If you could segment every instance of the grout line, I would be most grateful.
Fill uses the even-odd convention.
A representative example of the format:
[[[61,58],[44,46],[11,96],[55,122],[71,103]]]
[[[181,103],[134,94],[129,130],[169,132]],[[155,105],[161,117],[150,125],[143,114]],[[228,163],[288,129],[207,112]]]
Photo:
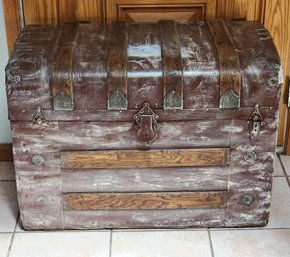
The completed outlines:
[[[109,257],[113,256],[112,255],[112,244],[113,236],[113,232],[112,228],[110,234],[110,238],[109,253]]]
[[[279,161],[283,171],[285,177],[289,187],[290,187],[290,183],[289,178],[283,163],[281,159],[281,156],[279,155],[277,155]]]
[[[208,229],[208,234],[210,246],[211,253],[212,257],[215,257],[214,252],[214,250],[211,236],[210,229]]]
[[[11,250],[15,235],[16,231],[16,229],[20,215],[19,212],[18,212],[16,220],[16,224],[15,224],[11,239],[7,254],[7,256],[5,257],[9,257],[10,255]]]

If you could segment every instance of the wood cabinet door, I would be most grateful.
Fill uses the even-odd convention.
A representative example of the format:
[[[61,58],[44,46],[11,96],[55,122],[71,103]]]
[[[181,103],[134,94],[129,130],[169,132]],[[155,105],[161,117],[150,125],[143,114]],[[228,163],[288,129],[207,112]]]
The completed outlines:
[[[216,0],[170,0],[172,1],[164,0],[137,0],[133,1],[129,0],[107,0],[107,21],[108,23],[119,20],[119,21],[140,22],[155,22],[159,20],[175,20],[180,22],[191,21],[195,21],[207,19],[212,19],[216,17]]]

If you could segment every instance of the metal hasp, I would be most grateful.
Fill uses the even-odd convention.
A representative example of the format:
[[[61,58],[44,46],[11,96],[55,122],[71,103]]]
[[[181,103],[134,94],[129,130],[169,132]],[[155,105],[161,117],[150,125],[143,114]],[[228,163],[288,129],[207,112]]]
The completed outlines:
[[[250,130],[250,135],[254,137],[259,135],[261,128],[261,127],[265,125],[265,121],[264,123],[261,113],[260,115],[259,106],[258,104],[257,104],[254,111],[249,118],[248,122]]]
[[[32,120],[34,124],[36,124],[40,125],[45,122],[46,122],[46,119],[42,113],[42,111],[41,106],[38,106],[37,109],[37,111]]]
[[[137,136],[140,141],[146,144],[146,146],[150,146],[151,143],[155,141],[157,137],[158,123],[159,116],[152,111],[148,102],[145,102],[142,109],[132,117],[135,121],[134,127],[137,131]]]

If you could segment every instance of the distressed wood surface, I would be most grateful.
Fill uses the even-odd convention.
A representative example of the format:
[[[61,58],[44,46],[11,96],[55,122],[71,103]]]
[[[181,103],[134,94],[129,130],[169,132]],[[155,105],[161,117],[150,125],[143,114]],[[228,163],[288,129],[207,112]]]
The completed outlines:
[[[128,111],[107,111],[107,69],[111,36],[109,27],[80,24],[75,49],[76,61],[72,77],[75,111],[53,111],[51,86],[51,73],[53,65],[53,50],[57,41],[59,28],[52,26],[30,26],[24,29],[17,41],[7,69],[7,89],[10,115],[12,122],[15,166],[22,225],[28,229],[97,228],[129,228],[216,226],[238,227],[264,225],[267,221],[270,202],[270,193],[278,115],[279,81],[280,62],[272,41],[261,25],[257,23],[227,22],[235,50],[239,57],[242,81],[241,98],[241,108],[234,110],[218,110],[220,77],[218,56],[214,47],[214,41],[205,22],[186,24],[176,24],[176,30],[179,36],[182,64],[184,104],[184,110],[172,111],[162,110],[162,41],[157,24],[127,25],[128,36],[125,62],[128,87]],[[205,152],[210,148],[231,149],[225,166],[195,167],[160,167],[150,168],[149,158],[139,167],[108,166],[108,162],[97,167],[93,165],[83,169],[88,162],[69,170],[63,166],[60,156],[65,152],[86,154],[107,153],[142,153],[142,157],[147,157],[153,152],[168,153],[175,166],[179,166],[175,152],[189,152],[202,148]],[[122,199],[122,206],[131,205],[139,208],[153,204],[143,195],[150,194],[160,198],[166,193],[204,195],[213,192],[227,195],[218,209],[212,206],[159,210],[153,209],[127,210],[64,210],[63,199],[66,195],[85,196],[87,206],[96,204],[94,196],[102,196],[141,196],[137,204]],[[159,117],[156,141],[149,146],[139,142],[133,117],[147,99]],[[251,135],[252,123],[248,121],[257,103],[260,107],[263,123],[258,136]],[[39,104],[47,121],[41,124],[33,124],[32,120]],[[192,166],[194,162],[180,154],[181,160]],[[209,159],[197,158],[199,163],[207,164]],[[139,159],[131,157],[134,161],[140,163]],[[176,200],[174,208],[179,208]],[[37,156],[40,164],[34,161]],[[207,202],[206,197],[201,202]]]
[[[133,151],[83,151],[61,152],[62,167],[69,169],[88,169],[111,168],[143,168],[166,167],[182,167],[191,166],[195,167],[202,166],[220,166],[229,164],[229,149],[209,149],[179,150],[169,150]]]
[[[271,38],[262,41],[256,32],[263,27],[259,23],[226,22],[235,46],[235,50],[239,56],[243,81],[243,88],[241,94],[241,107],[254,107],[257,103],[261,106],[278,108],[277,100],[280,90],[278,77],[280,68],[280,62]],[[185,98],[184,103],[184,109],[213,108],[219,107],[219,64],[213,41],[208,28],[204,22],[189,24],[178,24],[176,28],[180,38],[180,47],[182,62],[183,85]],[[74,100],[76,110],[102,110],[106,109],[107,94],[103,93],[108,91],[107,81],[108,77],[107,71],[108,59],[107,59],[111,36],[107,33],[108,27],[86,24],[79,24],[80,36],[76,41],[75,58],[79,61],[73,75],[73,82],[77,96]],[[122,66],[130,67],[125,74],[127,78],[122,83],[140,84],[134,90],[128,89],[128,106],[132,109],[139,109],[147,99],[152,106],[159,108],[160,100],[162,92],[162,61],[160,36],[152,24],[142,25],[142,28],[146,28],[146,33],[141,36],[135,25],[128,24],[128,44],[123,45],[128,56],[124,58],[114,58],[114,60],[122,60]],[[28,94],[19,90],[23,86],[29,86],[32,92],[41,92],[41,104],[44,109],[51,109],[51,93],[47,85],[49,76],[45,73],[50,67],[52,57],[45,54],[51,52],[51,47],[55,42],[55,37],[46,36],[46,44],[39,46],[38,50],[27,47],[39,42],[39,33],[46,31],[54,31],[58,28],[48,26],[47,28],[41,27],[38,33],[35,28],[28,27],[20,37],[22,45],[16,48],[10,59],[10,63],[18,67],[11,70],[12,75],[22,77],[22,83],[10,82],[8,89],[9,109],[21,107],[29,109],[34,108],[40,103],[34,93]],[[38,54],[43,58],[38,57],[33,66],[23,55],[23,49],[32,51],[31,56]],[[89,48],[88,52],[79,49],[80,42]],[[121,79],[115,73],[114,81]],[[21,100],[22,106],[17,105]],[[138,65],[142,66],[135,71]],[[118,82],[114,88],[119,87]],[[26,49],[22,44],[27,44]],[[245,33],[248,37],[242,37]],[[39,60],[44,61],[40,65]],[[96,43],[100,43],[97,48]],[[36,78],[40,80],[36,83]]]
[[[117,90],[121,91],[128,100],[127,91],[127,49],[127,43],[128,39],[127,28],[127,23],[123,22],[121,23],[113,23],[111,26],[111,32],[108,50],[107,63],[107,70],[108,74],[107,81],[107,99]]]
[[[227,122],[233,119],[248,120],[254,109],[255,106],[236,110],[230,109],[226,109],[222,110],[218,108],[197,109],[187,110],[162,110],[158,109],[153,111],[159,116],[159,122],[174,121],[193,121],[198,120],[202,121],[209,120],[223,120]],[[133,121],[132,117],[136,114],[135,110],[122,111],[88,110],[74,110],[73,112],[67,111],[61,111],[41,110],[47,121],[77,121],[116,122],[124,122]],[[18,109],[15,108],[10,110],[10,117],[15,121],[29,121],[35,114],[37,110],[23,109],[21,113]],[[271,107],[261,107],[259,109],[263,118],[270,119],[277,116],[277,110]]]
[[[182,68],[182,59],[181,54],[179,32],[178,34],[176,22],[172,21],[159,21],[161,42],[161,51],[163,62],[163,97],[167,96],[173,89],[182,100],[183,98],[183,91]],[[181,109],[183,105],[182,103]]]
[[[68,124],[59,126],[58,122],[39,125],[22,122],[15,122],[13,126],[13,136],[16,172],[19,178],[18,183],[19,192],[27,192],[29,186],[31,188],[29,195],[20,193],[20,208],[22,212],[21,216],[25,227],[29,229],[52,228],[75,228],[82,229],[86,228],[127,227],[143,228],[154,227],[173,228],[203,226],[227,226],[234,227],[239,226],[262,225],[266,223],[270,199],[269,190],[271,183],[270,177],[273,170],[273,155],[277,124],[276,120],[270,119],[265,119],[265,124],[262,128],[259,137],[250,138],[249,134],[249,128],[246,120],[233,120],[225,124],[225,121],[197,122],[208,128],[202,132],[210,133],[209,138],[214,138],[214,134],[218,131],[225,133],[222,139],[230,138],[233,151],[229,168],[225,165],[225,169],[211,167],[209,172],[206,168],[185,168],[179,171],[174,169],[168,168],[158,171],[153,169],[145,175],[146,170],[142,169],[131,171],[127,169],[67,170],[60,171],[59,152],[68,147],[78,149],[95,148],[98,141],[96,134],[102,138],[103,129],[94,123],[84,123],[81,130],[81,121],[78,125],[78,136],[80,141],[73,139],[71,132],[77,128]],[[74,192],[79,193],[87,192],[91,193],[111,191],[128,193],[131,189],[135,193],[149,191],[161,193],[168,190],[196,190],[229,190],[226,209],[219,210],[215,209],[211,211],[207,209],[201,210],[194,209],[186,210],[168,210],[164,212],[153,210],[121,210],[112,212],[108,211],[65,211],[55,218],[55,212],[49,212],[34,203],[36,197],[44,196],[51,200],[48,205],[60,201],[61,194]],[[41,154],[45,157],[45,165],[35,168],[31,163],[31,157],[34,153]],[[248,207],[241,204],[241,197],[246,193],[254,194],[255,204]],[[99,147],[103,148],[107,144],[109,148],[116,147],[116,137],[109,136]],[[197,128],[190,121],[179,125],[182,127],[186,127],[200,138]],[[256,151],[257,159],[253,162],[247,162],[243,156],[250,151]],[[195,140],[195,144],[204,145],[207,141]],[[185,131],[178,136],[183,135],[189,133]],[[175,122],[174,129],[179,128]],[[165,135],[168,144],[168,133]],[[212,143],[218,144],[215,138]],[[168,174],[165,180],[163,173]],[[42,197],[36,200],[42,202]],[[30,137],[33,130],[34,137]],[[41,181],[45,183],[39,187]],[[82,172],[84,176],[80,178]],[[162,182],[167,184],[162,186]]]
[[[68,211],[64,210],[64,226],[68,229],[88,229],[113,228],[111,227],[120,228],[180,228],[203,227],[219,227],[224,226],[224,218],[225,210],[224,208],[214,209],[208,209],[189,209],[173,210],[169,209],[163,210],[119,210],[109,211],[111,210],[103,211]]]
[[[95,169],[85,170],[79,169],[69,170],[63,169],[61,174],[62,182],[62,192],[110,192],[138,192],[185,191],[200,191],[204,190],[219,191],[226,191],[229,172],[228,166],[222,167],[200,167],[164,168],[122,169]]]
[[[183,192],[181,193],[167,192],[161,193],[85,193],[68,193],[63,195],[65,210],[97,210],[134,209],[141,209],[145,210],[158,209],[180,209],[203,208],[224,208],[226,205],[226,192]]]
[[[51,83],[52,91],[52,96],[54,99],[54,103],[57,102],[55,98],[60,92],[64,92],[73,100],[73,89],[72,78],[74,62],[74,53],[75,43],[77,35],[78,27],[76,24],[65,24],[60,32],[59,38],[57,44],[54,54],[54,61],[52,71],[52,79]],[[56,109],[56,103],[53,108]],[[73,107],[73,102],[72,103],[72,109]]]
[[[232,41],[231,35],[226,25],[223,21],[216,22],[208,21],[207,23],[211,32],[212,37],[213,37],[218,56],[219,61],[220,77],[220,106],[224,107],[221,99],[229,89],[233,90],[237,97],[240,98],[241,90],[241,79],[239,59]],[[239,98],[237,107],[241,106],[240,105],[240,100]]]

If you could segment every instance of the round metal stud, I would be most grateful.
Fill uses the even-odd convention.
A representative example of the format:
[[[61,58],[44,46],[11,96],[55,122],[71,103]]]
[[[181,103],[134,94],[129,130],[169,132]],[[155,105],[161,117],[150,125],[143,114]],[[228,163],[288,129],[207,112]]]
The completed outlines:
[[[38,154],[34,155],[33,155],[31,159],[33,165],[37,167],[39,167],[43,165],[45,160],[43,156]]]
[[[48,204],[48,198],[42,195],[39,196],[38,195],[35,199],[35,202],[36,206],[41,207],[46,207]]]
[[[244,156],[244,160],[248,162],[252,162],[256,160],[257,156],[257,154],[253,151],[249,151],[251,152],[247,152]]]
[[[250,194],[247,194],[243,195],[241,199],[241,203],[244,205],[249,206],[253,204],[255,200],[254,196]]]

